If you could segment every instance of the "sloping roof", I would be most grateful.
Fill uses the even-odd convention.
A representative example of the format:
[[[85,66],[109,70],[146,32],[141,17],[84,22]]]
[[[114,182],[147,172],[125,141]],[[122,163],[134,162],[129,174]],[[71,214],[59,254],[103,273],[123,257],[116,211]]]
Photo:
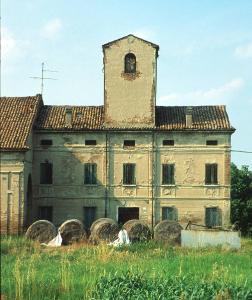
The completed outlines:
[[[39,108],[43,103],[41,95],[37,94],[39,95],[34,96],[22,97],[1,97],[0,100],[0,149],[9,150],[26,150],[30,147],[27,144],[27,140],[32,129],[33,123],[37,115]]]
[[[234,129],[230,124],[228,116],[226,111],[225,106],[196,106],[192,107],[192,119],[193,123],[191,128],[186,127],[186,106],[156,106],[156,126],[152,129],[159,130],[224,130],[229,130],[233,131]],[[40,111],[39,116],[35,125],[35,128],[39,130],[100,130],[107,129],[104,124],[104,110],[103,106],[71,106],[43,106]],[[66,120],[66,109],[72,109],[72,123],[69,127]],[[138,128],[118,128],[119,129],[128,129],[133,130]],[[139,130],[147,129],[151,128],[139,128]]]
[[[97,129],[95,130],[101,129],[104,121],[104,117],[103,106],[52,106],[45,105],[41,108],[39,116],[35,125],[35,128],[40,129],[68,130],[88,130]],[[67,109],[72,109],[72,123],[70,127],[66,121],[66,113]]]
[[[117,42],[127,38],[129,37],[133,37],[146,43],[157,49],[157,51],[159,50],[159,46],[158,45],[151,42],[138,37],[132,34],[130,34],[125,36],[124,36],[120,38],[107,43],[102,45],[103,48],[109,47],[111,45]]]
[[[156,106],[156,128],[162,130],[184,130],[188,129],[193,130],[235,130],[230,124],[228,116],[226,109],[224,105],[217,106],[192,106],[192,125],[189,129],[186,125],[186,106]]]

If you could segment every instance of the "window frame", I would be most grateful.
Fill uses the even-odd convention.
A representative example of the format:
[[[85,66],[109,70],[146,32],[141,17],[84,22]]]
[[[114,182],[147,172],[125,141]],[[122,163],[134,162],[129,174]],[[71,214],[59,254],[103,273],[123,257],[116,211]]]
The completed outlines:
[[[178,211],[176,207],[174,206],[163,206],[162,208],[161,206],[162,218],[162,222],[163,220],[176,221],[177,223],[178,219]],[[169,214],[173,217],[172,218],[166,217],[165,218],[165,214],[167,217]],[[170,214],[169,212],[169,210],[171,210]],[[167,212],[164,211],[167,210]]]
[[[52,146],[53,144],[53,140],[51,139],[41,139],[40,141],[40,145],[44,147]]]
[[[136,74],[136,68],[137,66],[136,57],[134,53],[129,52],[129,53],[126,54],[124,58],[124,73],[127,74]],[[129,62],[127,60],[129,59],[134,59],[135,61],[134,65],[134,69],[132,70],[130,70],[129,66]]]
[[[173,139],[164,139],[162,143],[163,146],[166,147],[171,147],[175,145],[175,143]]]
[[[53,164],[47,161],[40,163],[40,184],[53,184]]]
[[[174,163],[168,164],[164,163],[166,164],[162,164],[162,185],[175,185],[175,165]],[[164,169],[168,168],[167,169],[167,170]]]
[[[218,140],[206,140],[206,146],[218,146]]]
[[[135,186],[136,184],[136,164],[134,163],[124,163],[123,166],[123,181],[122,179],[123,185],[128,185]],[[129,174],[132,170],[133,170],[133,174]],[[130,168],[132,168],[132,169],[130,172]],[[128,171],[127,169],[128,167]]]
[[[135,146],[135,140],[124,140],[123,147],[126,148],[134,148]],[[128,142],[128,146],[127,144]]]
[[[218,164],[216,163],[209,163],[205,164],[205,185],[218,185]]]
[[[211,228],[222,226],[222,214],[220,208],[218,206],[214,206],[212,207],[205,207],[205,223],[206,227]],[[211,216],[210,210],[211,212],[211,210],[215,210],[214,222],[211,224],[210,224],[213,219],[213,211]],[[209,211],[209,216],[208,214]]]
[[[85,146],[96,146],[97,144],[97,140],[93,139],[88,139],[86,140],[85,141]]]
[[[84,185],[97,185],[98,180],[97,179],[97,164],[95,163],[84,163]]]
[[[38,217],[40,220],[44,219],[42,220],[47,220],[51,222],[53,222],[53,206],[39,206],[38,209]],[[42,212],[43,209],[49,210],[50,212],[50,214],[49,215],[52,217],[50,218],[46,217],[46,218],[43,216],[41,215],[43,215]],[[48,211],[46,212],[48,213]]]

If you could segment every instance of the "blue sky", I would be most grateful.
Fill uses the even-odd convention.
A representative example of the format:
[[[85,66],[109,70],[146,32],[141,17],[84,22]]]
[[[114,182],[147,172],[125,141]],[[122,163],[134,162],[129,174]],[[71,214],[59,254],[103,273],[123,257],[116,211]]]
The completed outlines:
[[[33,95],[40,92],[40,82],[28,77],[40,75],[42,61],[48,69],[58,70],[58,73],[48,73],[47,77],[56,77],[56,81],[46,81],[43,97],[45,104],[99,105],[103,104],[102,44],[130,33],[159,44],[157,105],[197,105],[226,104],[232,124],[237,130],[232,137],[232,149],[238,150],[252,151],[252,1],[248,0],[218,0],[150,1],[146,0],[132,1],[95,0],[91,1],[77,0],[68,1],[58,0],[2,0],[2,57],[1,96],[18,96]],[[244,154],[232,152],[232,160],[239,165],[244,164],[252,166],[252,154]]]

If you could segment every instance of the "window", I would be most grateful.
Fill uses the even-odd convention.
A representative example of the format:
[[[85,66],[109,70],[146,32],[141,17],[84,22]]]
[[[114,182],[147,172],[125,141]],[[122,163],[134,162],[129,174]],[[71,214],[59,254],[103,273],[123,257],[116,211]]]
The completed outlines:
[[[175,184],[174,175],[174,171],[175,167],[174,164],[163,164],[162,167],[162,184]]]
[[[47,146],[49,146],[53,144],[52,141],[53,140],[47,139],[42,139],[44,140],[40,140],[40,145]]]
[[[84,222],[83,222],[85,226],[86,229],[89,229],[94,221],[95,221],[96,217],[96,207],[84,207]]]
[[[214,145],[212,146],[218,145],[218,141],[216,140],[207,140],[206,143],[206,145]]]
[[[205,213],[205,223],[207,227],[210,227],[221,226],[221,213],[218,207],[208,207],[210,208],[206,208]]]
[[[176,220],[178,220],[177,209],[174,207],[162,207],[162,220],[178,221]]]
[[[86,164],[84,164],[84,184],[96,184],[97,182],[97,166],[96,164],[88,163]]]
[[[40,163],[40,184],[52,184],[52,179],[53,165],[47,161],[44,163]]]
[[[96,140],[85,140],[85,145],[96,145],[96,143],[97,145]]]
[[[47,220],[51,222],[53,221],[53,207],[51,206],[40,206],[38,212],[38,216],[40,220]]]
[[[163,146],[174,146],[174,140],[163,140]]]
[[[205,184],[216,184],[218,183],[217,174],[217,164],[206,164],[205,167]]]
[[[135,140],[124,140],[124,147],[135,147]]]
[[[123,164],[123,184],[130,185],[136,184],[135,171],[135,164]]]
[[[128,53],[125,57],[125,73],[136,73],[136,58],[134,54],[132,53]]]

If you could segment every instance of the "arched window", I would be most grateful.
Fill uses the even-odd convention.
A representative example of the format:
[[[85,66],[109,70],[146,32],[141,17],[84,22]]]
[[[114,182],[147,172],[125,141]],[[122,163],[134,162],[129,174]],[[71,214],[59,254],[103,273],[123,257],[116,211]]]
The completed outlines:
[[[136,73],[136,58],[134,54],[132,53],[128,53],[125,57],[125,73]]]

